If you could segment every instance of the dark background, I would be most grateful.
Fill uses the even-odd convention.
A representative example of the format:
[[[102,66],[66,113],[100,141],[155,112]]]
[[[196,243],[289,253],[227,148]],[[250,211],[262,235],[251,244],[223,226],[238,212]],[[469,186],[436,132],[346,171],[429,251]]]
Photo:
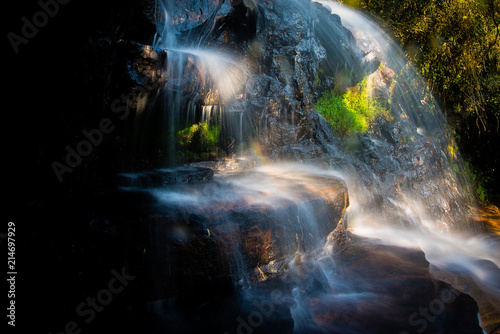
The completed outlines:
[[[36,1],[7,2],[2,12],[4,25],[3,38],[5,81],[3,114],[2,167],[4,199],[0,232],[6,233],[8,221],[16,222],[16,324],[15,333],[43,333],[63,331],[66,323],[71,320],[82,323],[74,311],[77,305],[106,286],[112,276],[110,270],[122,271],[123,263],[116,245],[103,240],[95,240],[86,227],[91,193],[116,171],[111,140],[104,138],[103,143],[70,174],[65,174],[63,182],[59,182],[51,166],[52,161],[64,161],[66,144],[74,147],[82,138],[81,130],[96,128],[103,117],[108,117],[109,109],[102,91],[103,84],[85,72],[90,63],[85,50],[90,40],[103,37],[117,40],[121,38],[149,44],[155,31],[154,25],[141,14],[143,4],[139,1],[86,1],[72,0],[68,4],[60,5],[58,13],[48,21],[28,43],[20,45],[19,53],[15,53],[7,37],[9,31],[21,35],[22,24],[21,17],[26,16],[31,23],[33,15],[42,9]],[[79,245],[83,247],[86,240],[98,244],[102,242],[103,251],[107,251],[106,260],[99,256],[100,249],[82,256],[77,249]],[[117,298],[106,312],[111,315],[122,306],[125,294]],[[97,320],[84,332],[96,332],[97,327],[103,331],[106,327]],[[6,243],[2,240],[2,261],[7,265]],[[96,274],[89,277],[72,277],[67,275],[78,272],[83,275]],[[2,306],[7,304],[7,285],[5,287]],[[69,258],[61,259],[60,254],[69,254]],[[4,314],[3,327],[8,323]],[[85,281],[85,287],[76,285]],[[84,267],[79,272],[78,265]]]

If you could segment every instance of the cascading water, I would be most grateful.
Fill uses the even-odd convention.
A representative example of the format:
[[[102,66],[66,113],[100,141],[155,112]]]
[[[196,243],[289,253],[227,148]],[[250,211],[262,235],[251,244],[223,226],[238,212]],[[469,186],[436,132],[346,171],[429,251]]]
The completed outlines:
[[[401,192],[409,191],[408,198],[426,201],[426,206],[431,207],[434,212],[449,212],[453,201],[464,203],[464,207],[454,208],[457,214],[453,218],[453,213],[444,215],[438,226],[428,227],[436,231],[444,229],[461,229],[466,232],[473,230],[466,218],[473,203],[467,180],[463,176],[460,159],[455,151],[451,157],[446,152],[454,146],[448,131],[444,117],[429,91],[423,79],[406,59],[400,47],[380,28],[372,21],[361,14],[338,3],[330,1],[321,1],[322,4],[341,17],[343,24],[353,32],[359,44],[365,52],[365,59],[376,59],[383,69],[387,69],[395,79],[388,90],[389,95],[382,98],[390,99],[390,111],[398,124],[398,128],[392,128],[392,138],[399,131],[409,143],[407,148],[418,150],[420,145],[429,147],[433,145],[445,161],[433,175],[427,175],[420,188],[400,189],[394,191],[394,180],[378,178],[385,189],[386,195],[395,196]],[[414,172],[412,166],[428,165],[430,162],[416,152],[407,157],[410,163],[394,158],[395,145],[373,131],[364,138],[378,161],[373,168],[378,169],[378,162],[385,168],[392,169],[393,176]],[[368,89],[374,99],[380,98],[377,93],[383,71],[377,71],[367,77]],[[380,155],[389,155],[389,161]],[[388,131],[383,126],[380,131]],[[443,184],[444,179],[451,183]]]
[[[484,248],[491,248],[498,254],[498,243],[488,237],[484,237],[472,221],[471,210],[474,206],[468,181],[462,176],[466,174],[461,166],[460,158],[455,155],[448,165],[443,166],[443,171],[435,176],[428,176],[419,191],[412,188],[385,194],[394,205],[392,213],[379,212],[374,215],[374,211],[363,212],[362,202],[356,210],[360,216],[351,215],[351,225],[360,234],[379,238],[384,235],[382,240],[400,243],[401,235],[395,231],[393,239],[391,231],[380,232],[381,226],[387,226],[391,214],[397,213],[397,219],[406,216],[417,229],[412,229],[412,235],[423,250],[431,264],[443,268],[460,268],[469,273],[477,283],[499,298],[498,269],[487,275],[484,271],[489,265],[481,269],[476,265],[483,260],[494,262],[493,268],[500,265],[500,257],[487,255],[492,253]],[[452,144],[444,118],[422,79],[413,67],[405,61],[400,48],[374,23],[359,13],[335,2],[323,1],[321,3],[331,8],[332,12],[341,16],[345,25],[353,32],[360,43],[378,58],[384,66],[394,69],[397,74],[396,84],[392,93],[393,113],[404,113],[409,119],[409,128],[417,129],[418,134],[431,138],[444,153]],[[486,243],[481,250],[472,245],[478,243],[477,238]],[[352,201],[356,201],[356,187],[350,187]],[[464,250],[460,245],[469,244]],[[403,169],[399,173],[408,172]]]
[[[126,189],[145,191],[155,199],[159,227],[153,227],[156,250],[165,249],[169,259],[158,265],[160,277],[182,291],[182,280],[191,287],[206,274],[215,282],[223,275],[230,276],[241,296],[230,326],[237,332],[274,331],[283,319],[293,319],[285,330],[301,333],[380,333],[430,330],[439,334],[455,327],[446,322],[451,312],[444,299],[418,299],[408,301],[406,295],[419,296],[418,288],[430,290],[427,260],[434,275],[489,305],[500,308],[500,244],[496,238],[480,234],[473,224],[474,203],[467,182],[461,175],[460,158],[454,151],[444,118],[421,77],[405,59],[402,50],[375,23],[358,12],[328,0],[315,3],[304,0],[266,2],[245,1],[234,5],[244,8],[245,17],[259,13],[255,38],[244,43],[245,51],[235,56],[222,38],[225,51],[210,46],[218,15],[233,11],[228,0],[205,5],[208,11],[186,21],[203,21],[194,28],[187,26],[175,3],[167,0],[158,4],[162,11],[157,27],[156,46],[167,50],[168,66],[164,99],[166,140],[162,145],[167,148],[170,163],[174,163],[178,130],[193,124],[204,123],[222,127],[227,147],[237,145],[240,158],[258,167],[246,169],[241,173],[219,173],[212,181],[198,185],[178,184],[167,186],[136,184]],[[310,135],[312,124],[326,124],[316,118],[308,118],[313,112],[313,101],[331,86],[348,87],[361,80],[367,74],[368,89],[374,99],[389,99],[391,120],[376,120],[366,133],[341,138],[330,135]],[[266,31],[268,24],[287,24],[287,20],[299,24],[301,29],[296,38]],[[426,302],[435,313],[427,318],[415,312]],[[165,316],[166,326],[187,324]],[[199,269],[196,277],[189,277],[191,266]],[[224,259],[216,265],[203,257]],[[162,170],[160,179],[169,177],[171,171]],[[341,178],[349,191],[349,201],[344,193]],[[271,300],[265,295],[271,292],[281,295]],[[272,159],[293,161],[285,163],[268,163]],[[304,16],[285,7],[296,6]],[[350,44],[355,40],[361,51],[357,52]],[[441,286],[440,293],[456,291]],[[274,10],[282,15],[273,16],[265,10]],[[270,326],[264,326],[265,318],[273,319]],[[341,28],[338,18],[352,33]],[[242,323],[240,314],[250,314]],[[332,203],[342,206],[331,211]],[[177,254],[186,251],[185,259]],[[164,220],[173,225],[164,227]],[[191,264],[180,263],[180,258]]]
[[[173,166],[178,160],[175,144],[178,139],[176,135],[180,130],[195,124],[204,124],[211,126],[220,127],[221,132],[217,139],[224,148],[231,148],[237,143],[240,148],[243,144],[243,131],[242,127],[243,111],[238,109],[238,99],[241,99],[242,85],[249,72],[246,63],[238,58],[234,53],[225,52],[220,49],[208,46],[207,38],[213,31],[215,23],[216,15],[221,8],[229,6],[223,2],[216,6],[214,13],[203,22],[202,28],[193,35],[186,33],[187,28],[182,23],[185,19],[177,6],[169,1],[159,1],[157,5],[157,26],[158,30],[155,36],[155,46],[167,50],[167,81],[165,89],[163,108],[168,115],[163,123],[168,126],[164,130],[168,134],[168,140],[164,145],[169,152],[168,163]]]

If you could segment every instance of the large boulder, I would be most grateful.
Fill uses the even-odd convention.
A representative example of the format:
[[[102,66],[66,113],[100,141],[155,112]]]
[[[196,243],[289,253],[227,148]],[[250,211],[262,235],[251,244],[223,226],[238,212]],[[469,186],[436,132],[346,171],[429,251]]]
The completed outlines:
[[[421,250],[382,244],[348,233],[349,241],[342,251],[336,252],[329,257],[321,257],[317,260],[296,264],[301,269],[297,273],[302,279],[294,279],[299,284],[294,294],[294,299],[297,304],[291,307],[295,322],[295,330],[299,332],[318,333],[324,332],[339,333],[358,333],[362,332],[383,333],[409,333],[413,331],[482,333],[477,317],[478,307],[473,298],[434,278],[429,272],[429,264]]]
[[[299,173],[292,175],[272,175],[270,188],[256,189],[250,183],[260,184],[258,178],[269,178],[269,175],[261,175],[257,172],[248,172],[243,176],[237,176],[191,185],[185,184],[150,191],[155,198],[154,209],[148,213],[148,233],[153,236],[149,251],[155,274],[153,283],[163,282],[161,286],[151,283],[150,298],[160,298],[203,287],[206,282],[229,278],[246,286],[266,279],[270,276],[283,274],[285,265],[298,250],[311,251],[321,247],[330,233],[337,229],[345,232],[345,225],[338,226],[349,203],[346,185],[342,180],[330,176],[310,175]]]
[[[208,173],[206,168],[192,167],[175,170],[154,171],[138,173],[135,178],[128,175],[122,176],[122,182],[128,182],[124,188],[101,193],[92,199],[92,212],[89,225],[96,235],[96,239],[128,240],[126,263],[129,268],[136,268],[144,274],[139,288],[144,299],[151,301],[201,291],[214,282],[229,282],[229,286],[236,285],[246,287],[284,274],[288,263],[297,252],[314,252],[321,248],[328,238],[334,243],[346,233],[347,224],[343,221],[345,209],[350,205],[345,181],[330,175],[286,168],[282,170],[251,169],[222,177]]]

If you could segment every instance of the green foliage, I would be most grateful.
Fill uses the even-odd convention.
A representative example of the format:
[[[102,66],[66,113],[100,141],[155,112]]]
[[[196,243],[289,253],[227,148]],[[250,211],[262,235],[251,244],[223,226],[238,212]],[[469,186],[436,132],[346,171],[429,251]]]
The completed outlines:
[[[216,149],[219,139],[221,128],[219,125],[212,126],[206,123],[198,123],[187,127],[177,132],[176,142],[178,149],[178,159],[183,160],[192,161],[209,159],[212,154]]]
[[[353,89],[349,89],[344,93],[340,95],[336,94],[335,90],[327,92],[319,99],[315,105],[317,111],[331,124],[334,131],[337,135],[346,136],[352,135],[358,133],[363,133],[367,131],[371,122],[375,119],[376,116],[385,111],[378,102],[370,98],[366,88],[367,84],[366,79]]]
[[[431,89],[440,99],[443,106],[448,114],[458,111],[465,112],[474,122],[480,131],[500,131],[499,93],[500,59],[500,3],[494,0],[433,0],[411,1],[371,0],[350,1],[357,7],[363,8],[381,17],[387,26],[402,43],[407,55],[420,69]]]
[[[432,0],[410,1],[388,0],[343,0],[346,4],[363,9],[381,18],[385,27],[400,41],[409,59],[415,63],[450,120],[460,148],[470,159],[470,163],[476,166],[477,174],[492,175],[486,179],[484,189],[491,189],[497,193],[500,188],[500,151],[496,148],[500,138],[500,2],[496,0]]]
[[[488,185],[491,181],[489,176],[486,175],[486,173],[474,166],[469,160],[465,160],[465,167],[467,174],[468,179],[470,180],[475,193],[477,199],[482,202],[486,202],[490,200],[491,194],[491,190],[487,189]]]

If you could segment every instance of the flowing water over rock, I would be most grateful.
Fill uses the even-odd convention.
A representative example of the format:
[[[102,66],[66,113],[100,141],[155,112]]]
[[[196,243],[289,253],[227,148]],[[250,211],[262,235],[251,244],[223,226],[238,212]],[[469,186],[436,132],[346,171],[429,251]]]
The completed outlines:
[[[397,46],[377,25],[361,14],[330,1],[201,1],[191,5],[188,0],[158,2],[156,48],[167,50],[164,92],[133,120],[137,136],[156,138],[144,145],[143,161],[158,161],[148,166],[158,169],[120,174],[120,189],[103,195],[102,201],[126,203],[126,210],[114,218],[104,209],[93,222],[111,221],[115,225],[130,213],[141,222],[136,229],[148,252],[146,264],[130,263],[147,271],[141,290],[155,331],[263,333],[482,333],[476,316],[480,311],[485,330],[486,313],[498,314],[500,307],[500,243],[495,236],[484,234],[474,221],[474,202],[443,117],[425,84]],[[351,88],[366,77],[372,97],[386,108],[391,117],[375,119],[366,132],[345,137],[334,134],[330,124],[315,111],[314,103],[326,90]],[[183,162],[190,167],[173,168]]]

